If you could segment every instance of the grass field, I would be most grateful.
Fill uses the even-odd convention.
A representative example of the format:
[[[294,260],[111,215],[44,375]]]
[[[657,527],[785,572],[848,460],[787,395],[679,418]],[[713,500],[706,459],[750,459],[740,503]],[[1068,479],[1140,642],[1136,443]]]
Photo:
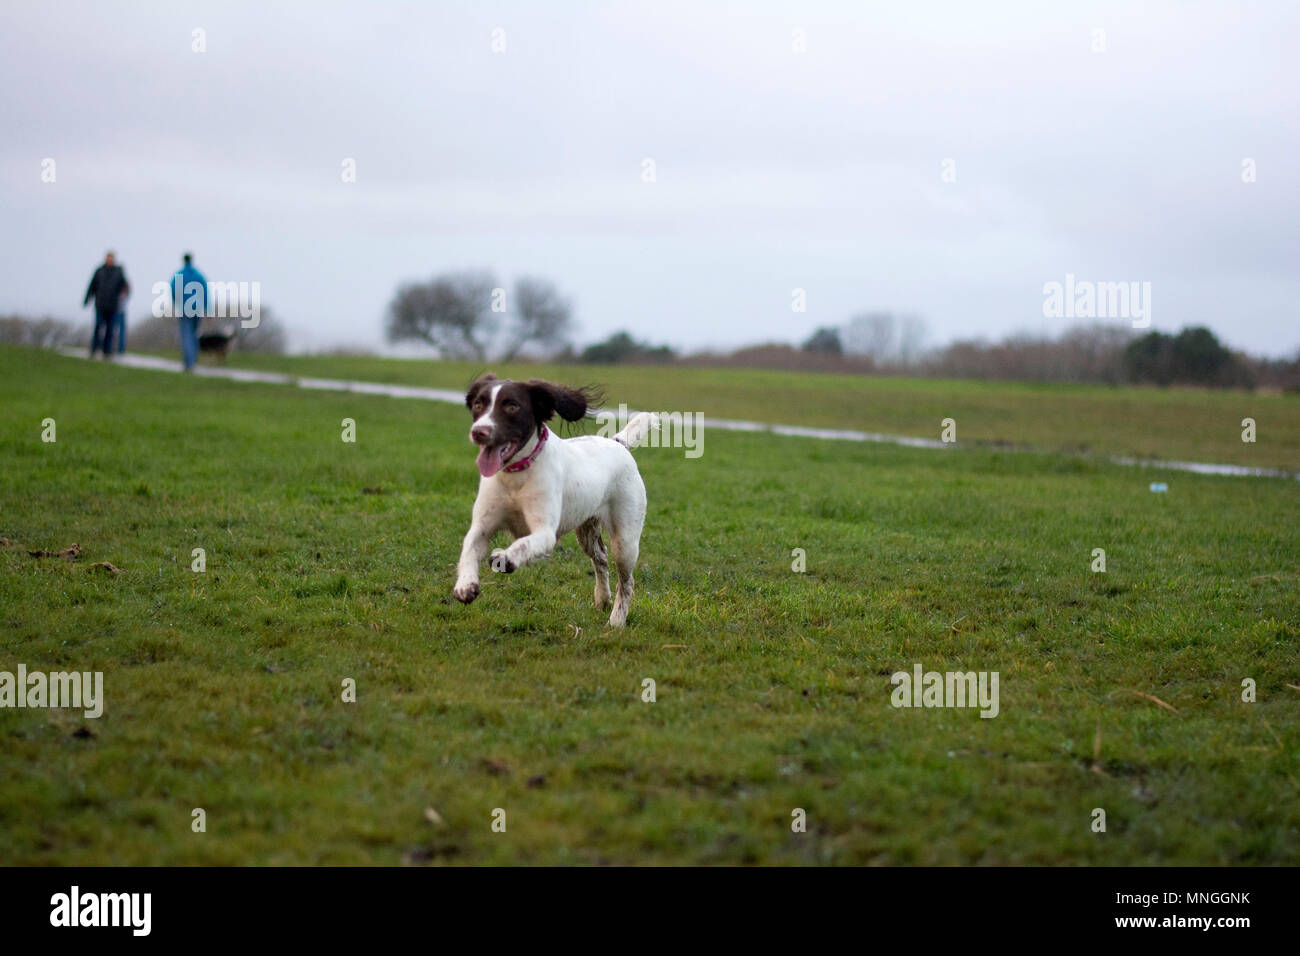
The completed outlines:
[[[670,448],[637,450],[651,502],[629,628],[612,633],[591,603],[590,567],[569,536],[549,562],[505,577],[485,571],[483,596],[466,608],[449,595],[477,480],[464,410],[447,404],[186,377],[0,348],[0,614],[5,634],[0,670],[102,670],[106,702],[98,721],[71,710],[0,709],[0,856],[6,864],[377,863],[1294,864],[1300,857],[1300,482],[1206,477],[981,446],[941,451],[714,431],[695,461]],[[961,439],[1295,468],[1300,464],[1300,403],[1282,397],[844,379],[771,373],[584,369],[580,377],[605,380],[613,403],[938,437],[938,418],[955,417]],[[890,673],[925,669],[1000,672],[1000,715],[986,720],[970,709],[894,709]],[[459,387],[472,369],[432,363],[278,359],[260,363],[312,374]],[[1258,419],[1260,443],[1242,445],[1239,419]],[[78,560],[28,555],[79,543]],[[1105,548],[1107,573],[1091,573],[1092,549]],[[792,549],[806,549],[807,573],[792,573]],[[341,419],[355,419],[357,442],[341,442]],[[807,811],[807,833],[791,832],[793,809]],[[1243,678],[1257,682],[1258,702],[1241,701]],[[57,442],[41,442],[43,419],[56,419]],[[191,571],[192,549],[206,549],[207,571]],[[207,832],[191,831],[192,809],[206,810]],[[1092,832],[1093,808],[1106,810],[1107,832]],[[506,810],[507,832],[492,832],[493,809]],[[644,679],[657,682],[657,702],[641,701]],[[356,703],[340,699],[347,678],[356,681]]]
[[[538,377],[567,382],[599,381],[607,385],[613,398],[632,407],[702,411],[713,417],[867,431],[939,439],[942,419],[954,418],[959,441],[990,446],[1147,459],[1223,463],[1300,472],[1300,396],[1197,389],[1118,388],[812,374],[761,370],[493,363],[489,368],[501,375],[516,378]],[[462,362],[400,361],[354,357],[241,356],[232,358],[231,365],[295,375],[462,389],[486,366]],[[1256,420],[1257,442],[1243,443],[1241,421],[1247,417]]]

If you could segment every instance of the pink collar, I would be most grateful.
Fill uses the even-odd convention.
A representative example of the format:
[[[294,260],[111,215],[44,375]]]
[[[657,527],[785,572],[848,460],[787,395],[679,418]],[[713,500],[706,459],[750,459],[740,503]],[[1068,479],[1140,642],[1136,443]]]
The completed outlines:
[[[505,472],[513,473],[525,470],[530,466],[542,449],[547,437],[547,429],[544,425],[539,426],[537,443],[531,453],[525,457],[508,465],[504,469]]]

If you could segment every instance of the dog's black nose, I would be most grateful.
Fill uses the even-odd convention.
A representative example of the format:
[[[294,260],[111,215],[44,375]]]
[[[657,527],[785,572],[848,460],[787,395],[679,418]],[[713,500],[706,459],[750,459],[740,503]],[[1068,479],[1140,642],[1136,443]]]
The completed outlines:
[[[491,436],[491,428],[485,425],[483,426],[477,426],[471,429],[470,437],[473,442],[481,445],[486,443]]]

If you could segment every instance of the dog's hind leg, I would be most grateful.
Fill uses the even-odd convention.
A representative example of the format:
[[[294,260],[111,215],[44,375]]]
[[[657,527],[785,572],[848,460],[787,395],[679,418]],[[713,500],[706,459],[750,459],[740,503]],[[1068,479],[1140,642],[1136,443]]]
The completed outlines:
[[[638,487],[640,494],[632,493],[630,501],[626,501],[611,516],[611,553],[618,572],[618,584],[608,624],[613,627],[624,627],[631,603],[634,587],[634,572],[638,559],[640,538],[645,518],[645,499],[643,487]]]
[[[610,519],[612,555],[619,575],[618,586],[609,622],[612,627],[621,627],[625,625],[633,594],[635,569],[639,552],[639,542],[646,516],[646,495],[644,485],[636,472],[632,471],[626,482],[622,496],[611,510]]]
[[[609,623],[613,627],[624,627],[632,599],[634,586],[634,571],[638,556],[640,527],[636,526],[634,534],[628,533],[629,529],[621,528],[615,531],[611,540],[611,546],[619,580]]]
[[[596,607],[602,610],[608,606],[611,596],[609,585],[609,566],[607,552],[601,536],[601,526],[599,518],[593,517],[574,530],[580,547],[591,559],[595,581],[594,598]]]

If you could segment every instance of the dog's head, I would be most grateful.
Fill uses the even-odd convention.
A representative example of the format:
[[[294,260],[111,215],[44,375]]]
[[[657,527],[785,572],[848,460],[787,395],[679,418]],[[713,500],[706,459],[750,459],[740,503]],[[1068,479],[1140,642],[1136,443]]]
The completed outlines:
[[[472,416],[470,440],[480,448],[476,463],[482,476],[489,477],[495,474],[527,443],[539,426],[557,415],[570,423],[582,419],[596,399],[596,393],[589,387],[574,388],[538,380],[519,382],[499,379],[490,372],[473,382],[467,391],[465,400]]]

